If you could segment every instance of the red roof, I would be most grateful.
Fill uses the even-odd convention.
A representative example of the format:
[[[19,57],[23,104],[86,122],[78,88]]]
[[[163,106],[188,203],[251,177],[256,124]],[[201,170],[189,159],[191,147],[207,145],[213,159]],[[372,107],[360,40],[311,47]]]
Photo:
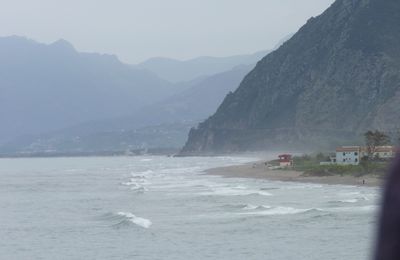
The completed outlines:
[[[342,146],[344,147],[340,147],[336,148],[336,152],[359,152],[361,148],[358,146]]]
[[[292,155],[290,154],[281,154],[283,155],[278,155],[280,162],[290,162],[292,158]]]

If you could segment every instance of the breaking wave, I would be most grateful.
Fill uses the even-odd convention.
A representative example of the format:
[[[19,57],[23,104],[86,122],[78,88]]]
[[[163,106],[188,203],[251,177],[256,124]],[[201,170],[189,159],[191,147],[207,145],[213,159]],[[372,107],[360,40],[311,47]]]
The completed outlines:
[[[225,204],[227,205],[223,205],[223,208],[229,209],[240,210],[259,210],[272,208],[270,206],[260,205],[261,206],[250,204]]]
[[[118,212],[117,215],[123,217],[128,221],[129,221],[134,224],[141,227],[145,228],[149,228],[152,224],[152,222],[148,219],[143,218],[135,216],[135,215],[129,212]]]
[[[152,224],[152,223],[149,219],[141,218],[143,217],[138,217],[133,214],[129,212],[120,212],[116,213],[109,213],[105,214],[102,218],[106,220],[110,221],[114,223],[112,226],[116,228],[118,228],[131,225],[133,224],[140,227],[147,229],[148,227],[149,229]]]
[[[322,211],[322,210],[317,208],[303,209],[298,209],[290,207],[267,207],[266,210],[260,211],[256,211],[241,213],[238,214],[243,215],[257,215],[264,216],[283,215],[290,215],[304,213],[316,211]]]
[[[236,186],[238,187],[222,187],[205,192],[201,193],[203,195],[208,195],[227,196],[244,196],[253,195],[268,196],[272,196],[272,194],[268,192],[262,190],[248,189],[244,187],[240,186]]]
[[[248,204],[244,207],[242,208],[245,210],[261,210],[270,209],[273,207],[269,206],[261,205],[257,206],[257,205]]]

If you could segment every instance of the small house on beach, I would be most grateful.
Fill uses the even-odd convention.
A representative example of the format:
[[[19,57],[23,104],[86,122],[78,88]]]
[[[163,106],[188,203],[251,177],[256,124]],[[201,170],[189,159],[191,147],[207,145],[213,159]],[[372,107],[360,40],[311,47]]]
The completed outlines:
[[[382,160],[389,160],[395,157],[397,151],[396,147],[392,146],[379,146],[375,147],[374,151],[372,151],[372,156],[369,155],[368,147],[356,146],[342,146],[337,148],[336,149],[336,156],[330,158],[330,162],[322,162],[319,164],[324,165],[334,164],[343,165],[359,165],[362,159],[369,156],[375,158]]]
[[[280,167],[288,167],[293,166],[293,164],[292,155],[290,154],[280,154],[282,155],[278,155],[279,159],[279,163]]]
[[[384,159],[390,159],[395,157],[397,151],[396,147],[392,146],[377,146],[373,152],[373,157]],[[365,149],[363,146],[363,151],[362,155],[364,156],[368,156],[368,152],[366,147]]]

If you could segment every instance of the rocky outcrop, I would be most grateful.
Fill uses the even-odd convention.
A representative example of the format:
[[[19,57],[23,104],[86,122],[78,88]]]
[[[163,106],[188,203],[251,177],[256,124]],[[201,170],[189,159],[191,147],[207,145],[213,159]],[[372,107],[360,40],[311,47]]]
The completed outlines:
[[[188,140],[181,154],[218,153],[277,148],[301,148],[326,147],[357,139],[364,130],[372,128],[392,130],[400,127],[400,107],[399,103],[400,75],[400,2],[396,0],[338,0],[319,17],[312,18],[288,41],[277,50],[263,58],[251,72],[245,77],[237,90],[227,96],[215,114],[190,132]]]

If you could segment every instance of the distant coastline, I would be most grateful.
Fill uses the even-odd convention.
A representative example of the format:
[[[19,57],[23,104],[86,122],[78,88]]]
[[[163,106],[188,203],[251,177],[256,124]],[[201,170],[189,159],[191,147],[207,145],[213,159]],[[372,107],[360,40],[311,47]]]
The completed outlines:
[[[69,157],[87,157],[110,156],[129,156],[152,155],[173,155],[177,153],[180,149],[172,148],[155,148],[153,149],[148,149],[144,150],[142,149],[127,151],[93,151],[71,152],[37,152],[15,153],[0,153],[0,158],[46,158]]]
[[[384,184],[384,179],[376,177],[375,175],[371,174],[364,175],[360,177],[356,177],[347,175],[343,176],[338,175],[324,176],[304,176],[302,171],[288,170],[273,170],[269,169],[265,166],[264,161],[258,161],[256,162],[239,165],[215,168],[205,171],[205,174],[220,176],[228,178],[245,178],[262,179],[274,181],[295,182],[320,184],[337,185],[367,186],[370,187],[380,187]]]

